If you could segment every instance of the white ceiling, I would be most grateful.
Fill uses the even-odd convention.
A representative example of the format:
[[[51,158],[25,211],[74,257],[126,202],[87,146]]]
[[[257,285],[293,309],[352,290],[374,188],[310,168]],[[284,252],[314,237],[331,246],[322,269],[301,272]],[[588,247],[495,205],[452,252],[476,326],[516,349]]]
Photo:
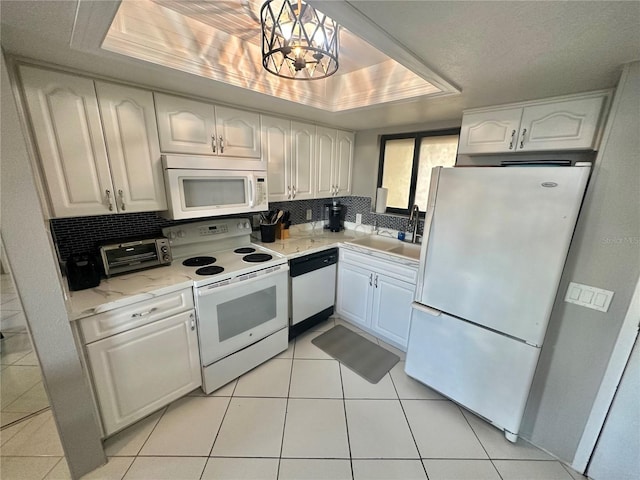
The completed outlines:
[[[464,108],[492,105],[612,87],[616,85],[623,64],[640,59],[640,2],[586,1],[556,2],[518,1],[512,2],[456,1],[351,0],[347,1],[315,0],[309,1],[349,30],[424,78],[434,72],[460,90],[460,94],[434,98],[424,97],[341,112],[329,112],[201,77],[97,49],[96,36],[104,35],[118,7],[118,1],[22,1],[2,0],[0,4],[1,38],[3,47],[7,52],[143,85],[200,96],[223,102],[354,130],[374,129],[410,125],[431,125],[459,119]],[[376,89],[371,85],[355,84],[351,87],[366,95]]]

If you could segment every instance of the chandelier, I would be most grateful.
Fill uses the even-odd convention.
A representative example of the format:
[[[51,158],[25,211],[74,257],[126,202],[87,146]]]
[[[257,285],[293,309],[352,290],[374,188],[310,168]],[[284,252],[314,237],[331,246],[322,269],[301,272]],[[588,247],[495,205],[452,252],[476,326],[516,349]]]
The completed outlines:
[[[333,20],[300,0],[266,0],[261,9],[262,45],[262,66],[271,73],[284,78],[300,80],[311,80],[329,77],[338,70],[338,41],[339,25]]]

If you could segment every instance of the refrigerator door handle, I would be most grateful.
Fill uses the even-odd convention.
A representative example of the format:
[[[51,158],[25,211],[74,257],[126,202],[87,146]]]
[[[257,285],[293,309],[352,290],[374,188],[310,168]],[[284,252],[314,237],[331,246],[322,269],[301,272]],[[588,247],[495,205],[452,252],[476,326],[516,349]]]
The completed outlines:
[[[440,175],[440,173],[443,167],[437,166],[432,169],[428,201],[426,210],[422,238],[422,242],[418,275],[418,279],[415,292],[415,300],[419,301],[421,300],[425,273],[425,268],[429,241],[433,220],[436,202],[437,192]]]
[[[418,302],[413,302],[411,306],[412,308],[423,312],[428,314],[432,316],[440,316],[442,313],[442,311],[435,309],[432,308]]]

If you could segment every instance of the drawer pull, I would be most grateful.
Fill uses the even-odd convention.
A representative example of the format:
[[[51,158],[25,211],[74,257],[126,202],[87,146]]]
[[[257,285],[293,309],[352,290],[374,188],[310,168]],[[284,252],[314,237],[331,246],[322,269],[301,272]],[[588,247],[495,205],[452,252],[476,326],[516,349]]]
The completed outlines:
[[[152,313],[158,309],[154,307],[149,310],[142,312],[132,314],[132,318],[138,318],[146,316]]]

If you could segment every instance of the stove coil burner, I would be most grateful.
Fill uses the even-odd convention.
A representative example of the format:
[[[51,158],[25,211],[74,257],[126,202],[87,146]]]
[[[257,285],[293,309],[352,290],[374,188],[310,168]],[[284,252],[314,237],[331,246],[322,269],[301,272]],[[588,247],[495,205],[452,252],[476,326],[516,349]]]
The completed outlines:
[[[273,259],[272,255],[264,253],[255,253],[244,256],[243,259],[246,262],[254,263],[263,262]]]
[[[239,254],[248,254],[252,253],[256,251],[256,249],[251,247],[241,247],[243,248],[238,248],[234,250],[234,253]]]
[[[189,267],[198,267],[202,266],[209,265],[216,262],[216,258],[209,256],[199,256],[193,257],[187,259],[182,262],[183,265]]]
[[[213,275],[221,273],[224,271],[224,268],[219,266],[206,266],[204,267],[198,268],[195,272],[196,274],[205,276],[206,275]]]

